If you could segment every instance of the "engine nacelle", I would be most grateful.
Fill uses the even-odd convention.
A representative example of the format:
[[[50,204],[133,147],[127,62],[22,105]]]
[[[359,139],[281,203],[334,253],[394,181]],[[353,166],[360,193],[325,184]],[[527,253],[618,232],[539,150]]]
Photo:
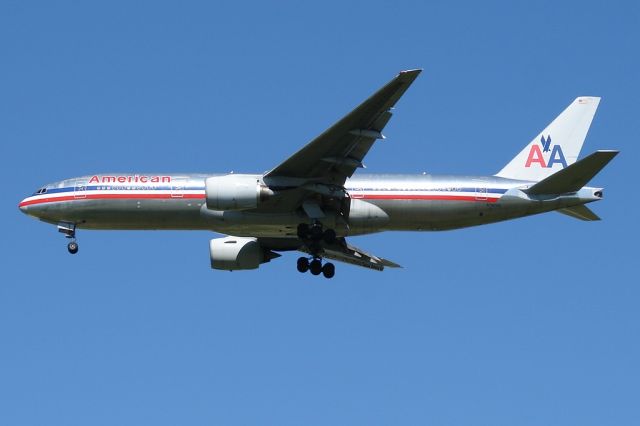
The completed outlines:
[[[211,266],[213,269],[226,270],[241,270],[254,269],[258,268],[260,264],[266,261],[263,248],[261,247],[256,238],[236,237],[229,236],[229,237],[213,239],[210,242],[210,252]]]
[[[265,186],[261,185],[259,176],[255,175],[229,174],[229,175],[210,177],[205,180],[206,204],[208,209],[221,211],[228,210],[245,210],[257,208],[259,202],[265,199],[274,193]]]
[[[379,207],[371,203],[358,199],[351,199],[349,215],[350,234],[354,234],[365,233],[382,229],[389,221],[389,217],[387,213]]]
[[[259,243],[256,238],[248,237],[238,237],[228,236],[228,237],[213,239],[210,242],[210,254],[211,266],[213,269],[226,270],[245,270],[258,268],[260,264],[268,262],[272,259],[282,256],[281,255],[268,249],[263,248]]]

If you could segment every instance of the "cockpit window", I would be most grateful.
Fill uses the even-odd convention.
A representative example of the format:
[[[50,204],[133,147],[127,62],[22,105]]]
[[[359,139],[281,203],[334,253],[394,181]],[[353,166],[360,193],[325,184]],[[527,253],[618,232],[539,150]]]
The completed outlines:
[[[42,188],[38,189],[35,193],[35,195],[43,194],[47,192],[47,188]]]

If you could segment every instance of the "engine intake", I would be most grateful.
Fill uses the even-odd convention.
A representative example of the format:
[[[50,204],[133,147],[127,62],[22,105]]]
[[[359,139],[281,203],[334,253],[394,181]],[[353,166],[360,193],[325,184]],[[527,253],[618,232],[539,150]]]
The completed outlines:
[[[229,237],[213,239],[210,242],[210,254],[211,266],[213,269],[233,271],[234,270],[245,270],[258,268],[261,263],[265,263],[280,255],[264,248],[260,245],[256,238],[227,236]]]
[[[259,203],[274,193],[265,186],[261,185],[259,176],[254,175],[230,174],[228,175],[212,177],[207,178],[205,182],[206,204],[208,209],[221,211],[226,210],[244,210],[253,209],[257,207]]]

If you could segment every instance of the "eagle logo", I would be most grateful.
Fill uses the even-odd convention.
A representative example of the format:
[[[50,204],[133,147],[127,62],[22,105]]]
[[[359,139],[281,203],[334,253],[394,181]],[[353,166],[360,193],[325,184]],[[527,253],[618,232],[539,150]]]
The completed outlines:
[[[541,141],[543,149],[543,152],[549,152],[550,150],[551,139],[550,135],[545,139],[544,135],[541,136]]]

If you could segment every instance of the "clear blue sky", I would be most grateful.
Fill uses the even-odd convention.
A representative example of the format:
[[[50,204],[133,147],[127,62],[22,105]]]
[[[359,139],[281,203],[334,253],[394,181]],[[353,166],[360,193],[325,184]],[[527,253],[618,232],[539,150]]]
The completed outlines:
[[[0,124],[3,232],[0,295],[0,425],[244,425],[248,424],[629,425],[640,425],[640,325],[638,275],[638,201],[631,184],[638,178],[640,6],[638,2],[543,1],[533,2],[181,2],[48,2],[4,1],[0,7]],[[495,173],[577,95],[604,97],[582,154],[601,148],[619,148],[623,153],[592,183],[606,187],[605,200],[592,207],[605,221],[587,224],[555,213],[472,229],[441,233],[390,233],[354,239],[355,244],[399,262],[406,268],[379,273],[341,265],[332,281],[297,273],[292,253],[255,271],[227,273],[208,269],[208,232],[79,232],[80,253],[72,258],[55,228],[20,214],[16,203],[43,183],[96,172],[123,171],[265,171],[291,154],[404,68],[424,67],[424,72],[398,105],[385,140],[375,146],[366,160],[369,172]]]

